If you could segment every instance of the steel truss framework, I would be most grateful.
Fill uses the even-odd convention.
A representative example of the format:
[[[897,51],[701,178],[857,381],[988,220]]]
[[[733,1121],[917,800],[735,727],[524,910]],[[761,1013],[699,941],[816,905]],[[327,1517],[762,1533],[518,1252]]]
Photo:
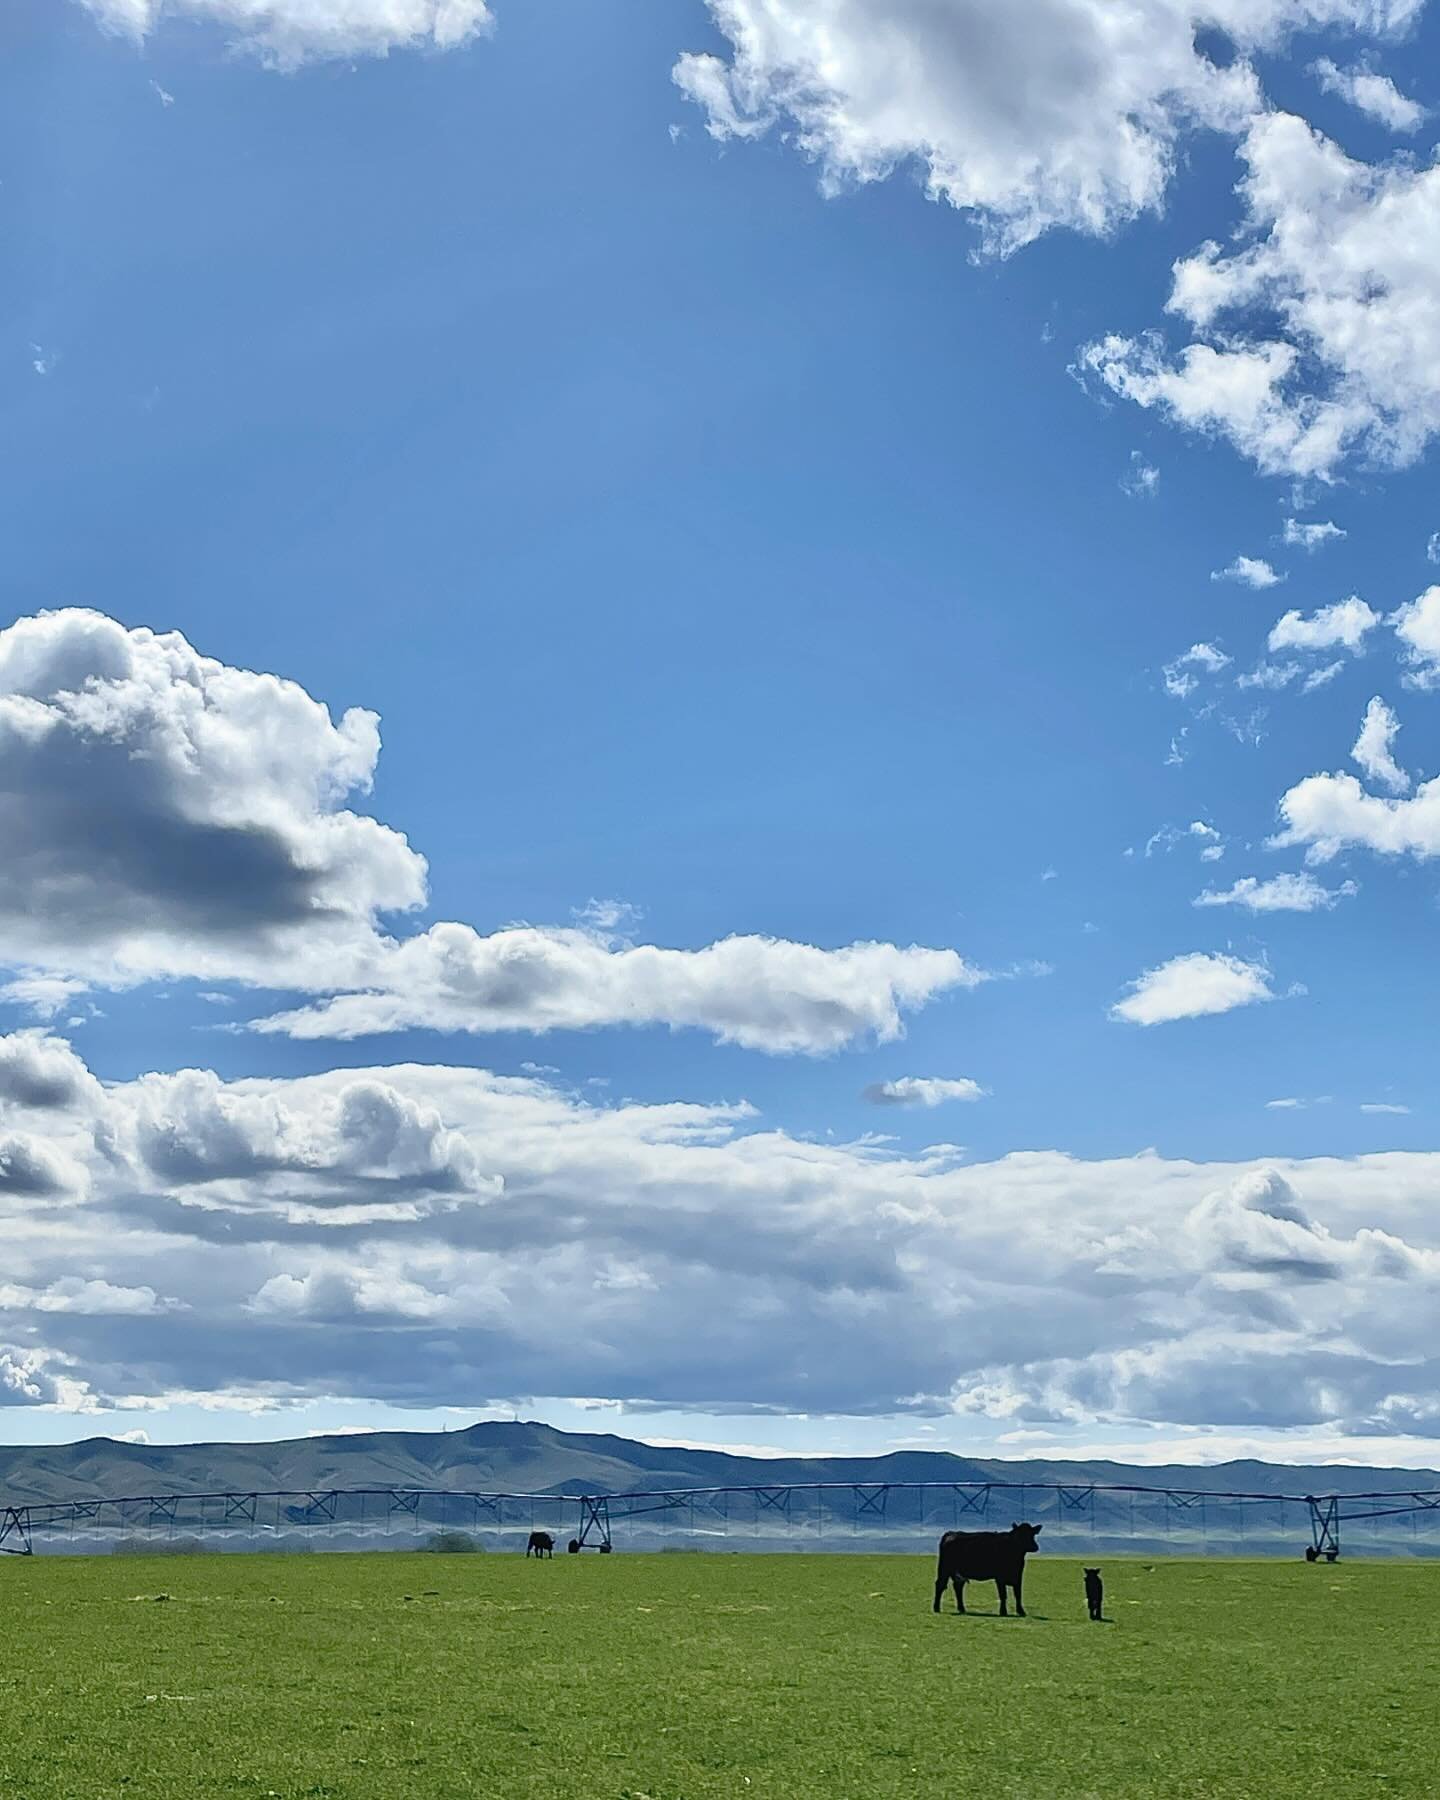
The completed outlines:
[[[27,1555],[37,1549],[129,1533],[143,1541],[190,1536],[235,1544],[323,1532],[336,1538],[415,1537],[426,1530],[467,1527],[520,1534],[543,1522],[563,1533],[573,1520],[575,1548],[611,1551],[617,1526],[626,1538],[709,1537],[747,1528],[766,1541],[807,1530],[817,1539],[982,1526],[1005,1511],[1049,1520],[1077,1541],[1121,1538],[1139,1525],[1153,1536],[1195,1548],[1208,1547],[1217,1512],[1223,1512],[1229,1540],[1246,1541],[1247,1505],[1278,1544],[1287,1530],[1286,1508],[1309,1530],[1311,1556],[1333,1560],[1340,1555],[1342,1527],[1383,1520],[1440,1521],[1440,1490],[1400,1490],[1315,1496],[1101,1484],[993,1483],[819,1483],[629,1491],[607,1495],[502,1493],[444,1489],[380,1488],[153,1494],[18,1504],[0,1501],[0,1553]]]

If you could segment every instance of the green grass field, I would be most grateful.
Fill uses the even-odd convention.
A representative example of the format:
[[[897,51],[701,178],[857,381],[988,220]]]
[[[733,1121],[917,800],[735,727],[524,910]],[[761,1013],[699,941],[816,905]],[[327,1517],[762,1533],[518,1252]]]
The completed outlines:
[[[1440,1565],[1109,1560],[1106,1625],[1086,1621],[1078,1562],[1039,1556],[1028,1568],[1029,1620],[995,1618],[993,1588],[969,1590],[981,1614],[932,1616],[930,1560],[889,1556],[616,1555],[528,1563],[519,1555],[387,1555],[40,1558],[1,1563],[0,1794],[25,1800],[84,1800],[109,1795],[282,1797],[537,1796],[616,1800],[699,1800],[699,1796],[1082,1795],[1435,1795],[1440,1783]]]

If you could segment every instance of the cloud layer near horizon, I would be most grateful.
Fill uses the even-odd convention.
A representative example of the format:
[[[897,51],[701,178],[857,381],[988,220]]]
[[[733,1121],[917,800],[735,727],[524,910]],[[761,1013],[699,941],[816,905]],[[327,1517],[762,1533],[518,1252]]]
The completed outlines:
[[[818,1412],[953,1411],[1021,1421],[1121,1421],[1256,1427],[1331,1424],[1382,1434],[1434,1426],[1440,1253],[1432,1195],[1440,1158],[1421,1154],[1211,1167],[1145,1156],[1090,1164],[1047,1151],[965,1168],[948,1147],[906,1158],[869,1144],[823,1145],[764,1128],[744,1105],[596,1106],[549,1084],[454,1068],[409,1066],[229,1083],[201,1070],[100,1087],[68,1045],[30,1031],[0,1040],[0,1125],[24,1168],[47,1170],[44,1184],[0,1175],[8,1263],[0,1297],[0,1395],[13,1404],[133,1404],[181,1395],[280,1400],[332,1394],[431,1406],[530,1393]]]

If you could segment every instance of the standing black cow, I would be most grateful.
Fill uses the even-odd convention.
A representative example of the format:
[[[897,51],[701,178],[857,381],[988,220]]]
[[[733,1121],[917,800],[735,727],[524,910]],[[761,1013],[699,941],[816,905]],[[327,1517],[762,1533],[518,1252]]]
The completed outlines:
[[[531,1531],[527,1546],[526,1557],[533,1555],[538,1558],[553,1556],[554,1540],[550,1534],[542,1531]]]
[[[963,1586],[969,1580],[995,1580],[1001,1616],[1007,1616],[1007,1590],[1014,1593],[1016,1614],[1023,1618],[1022,1589],[1025,1555],[1039,1550],[1038,1535],[1042,1527],[1023,1522],[1013,1524],[1009,1532],[946,1532],[940,1539],[933,1608],[938,1614],[946,1585],[954,1583],[958,1612],[965,1613]]]

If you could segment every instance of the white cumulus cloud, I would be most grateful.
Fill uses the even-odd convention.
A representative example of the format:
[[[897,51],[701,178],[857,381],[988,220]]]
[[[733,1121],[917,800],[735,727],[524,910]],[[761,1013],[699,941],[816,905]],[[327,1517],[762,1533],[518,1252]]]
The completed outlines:
[[[1277,622],[1269,634],[1267,646],[1272,653],[1287,649],[1313,651],[1343,647],[1353,652],[1359,649],[1366,634],[1381,622],[1381,617],[1363,600],[1353,595],[1344,600],[1319,609],[1307,618],[1297,610],[1288,611]]]
[[[1153,0],[1121,7],[1104,0],[1040,0],[1038,6],[1000,6],[981,0],[710,0],[710,12],[730,52],[683,54],[673,72],[681,90],[704,109],[712,137],[751,139],[773,130],[819,165],[825,188],[881,180],[909,165],[922,171],[929,196],[973,214],[990,249],[1007,253],[1055,225],[1101,234],[1162,204],[1182,131],[1198,126],[1235,130],[1262,105],[1248,53],[1278,47],[1289,33],[1326,23],[1377,32],[1402,27],[1417,9],[1413,0],[1206,0]],[[1208,59],[1195,41],[1200,26],[1223,30],[1242,53],[1226,68]]]
[[[70,610],[22,620],[0,634],[0,954],[13,970],[2,996],[51,1017],[88,984],[116,987],[177,976],[325,996],[262,1021],[259,1029],[306,1037],[346,1037],[411,1027],[470,1031],[579,1029],[605,1025],[696,1027],[728,1042],[776,1052],[828,1053],[860,1037],[897,1038],[907,1011],[984,978],[952,949],[861,942],[831,949],[750,934],[691,950],[617,941],[610,933],[637,915],[621,901],[592,901],[575,927],[510,926],[487,935],[462,922],[440,922],[403,939],[387,927],[427,901],[427,864],[400,833],[345,804],[369,790],[380,748],[377,716],[356,707],[339,719],[292,681],[232,668],[198,654],[179,634],[127,629],[98,613]]]
[[[1246,229],[1229,246],[1210,241],[1177,265],[1168,310],[1194,332],[1192,341],[1173,352],[1159,333],[1102,338],[1085,349],[1080,365],[1141,406],[1158,408],[1185,427],[1226,437],[1265,472],[1330,480],[1350,457],[1398,466],[1413,462],[1440,426],[1440,165],[1399,160],[1377,165],[1354,159],[1293,114],[1266,111],[1253,117],[1240,144],[1248,172],[1240,187],[1248,213]]]
[[[1403,659],[1408,666],[1407,683],[1422,690],[1440,684],[1440,585],[1432,585],[1414,600],[1397,609],[1390,621],[1400,642]]]
[[[331,997],[260,1021],[256,1029],[302,1038],[348,1038],[416,1027],[467,1031],[584,1029],[609,1025],[698,1027],[725,1041],[777,1053],[834,1051],[867,1033],[884,1042],[902,1035],[902,1014],[945,991],[977,985],[984,977],[953,951],[864,942],[833,950],[756,936],[732,937],[695,951],[621,945],[581,929],[513,927],[484,937],[467,926],[446,923],[390,948],[374,964],[381,987]]]
[[[1313,670],[1305,677],[1300,690],[1304,693],[1312,693],[1332,682],[1345,668],[1344,660],[1337,660]]]
[[[1352,774],[1337,773],[1308,776],[1283,794],[1278,805],[1284,828],[1272,840],[1276,847],[1307,845],[1307,861],[1325,863],[1347,848],[1365,848],[1384,855],[1410,855],[1422,861],[1440,853],[1440,778],[1424,782],[1407,798],[1388,798],[1368,793]]]
[[[331,979],[373,935],[376,914],[415,909],[425,898],[425,864],[399,833],[344,807],[344,799],[369,788],[380,746],[376,716],[357,707],[338,720],[294,683],[228,667],[196,653],[179,634],[126,629],[100,614],[71,610],[22,620],[0,633],[0,826],[7,851],[0,863],[0,915],[6,960],[47,974],[112,983],[163,975],[233,976],[254,981]]]
[[[1284,522],[1283,541],[1287,546],[1298,547],[1308,551],[1314,551],[1329,543],[1342,540],[1347,536],[1346,531],[1330,521],[1304,522],[1288,516]]]
[[[1282,663],[1260,663],[1254,669],[1242,673],[1235,678],[1237,688],[1244,689],[1258,689],[1268,691],[1280,691],[1292,684],[1303,674],[1303,665],[1294,661]]]
[[[1358,891],[1354,882],[1346,882],[1336,889],[1327,888],[1308,872],[1280,874],[1265,880],[1250,876],[1240,878],[1227,890],[1206,889],[1192,903],[1198,907],[1238,906],[1254,913],[1285,911],[1308,912],[1333,908],[1341,898],[1349,897]]]
[[[1341,68],[1328,58],[1321,58],[1313,65],[1312,70],[1323,91],[1338,96],[1358,110],[1393,132],[1407,134],[1417,131],[1427,115],[1424,107],[1401,92],[1387,76],[1364,66]]]
[[[281,69],[292,69],[311,60],[385,55],[394,50],[410,48],[452,49],[465,43],[490,27],[493,18],[485,0],[81,0],[106,29],[142,41],[168,21],[211,24],[224,31],[230,42]]]
[[[874,1104],[908,1106],[916,1105],[932,1108],[949,1101],[973,1101],[984,1097],[986,1090],[970,1078],[897,1077],[896,1078],[873,1084],[865,1089],[863,1096]]]
[[[1286,578],[1275,570],[1267,560],[1243,555],[1236,555],[1234,560],[1223,569],[1212,572],[1211,581],[1231,581],[1257,589],[1269,588],[1280,583]]]
[[[1248,1004],[1273,998],[1268,971],[1261,965],[1249,963],[1228,954],[1195,952],[1175,957],[1134,979],[1128,994],[1110,1009],[1113,1018],[1145,1026],[1194,1017],[1223,1013]]]
[[[1394,759],[1393,745],[1401,724],[1392,710],[1380,697],[1375,696],[1368,704],[1356,742],[1351,751],[1352,758],[1370,779],[1396,793],[1406,792],[1410,785],[1410,776]]]
[[[572,909],[572,916],[580,926],[599,932],[611,932],[622,931],[637,923],[642,916],[641,909],[628,902],[616,899],[599,899],[592,897],[581,907]]]
[[[1215,674],[1227,667],[1233,659],[1209,642],[1198,642],[1165,666],[1162,673],[1166,690],[1172,697],[1184,699],[1198,686],[1199,674]]]

